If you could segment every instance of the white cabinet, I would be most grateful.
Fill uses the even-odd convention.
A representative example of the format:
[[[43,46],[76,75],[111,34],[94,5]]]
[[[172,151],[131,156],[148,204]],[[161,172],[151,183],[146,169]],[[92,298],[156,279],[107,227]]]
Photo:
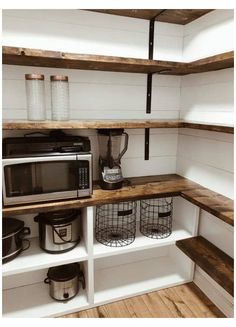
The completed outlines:
[[[173,220],[173,232],[168,238],[158,240],[145,237],[138,231],[139,223],[137,221],[137,233],[135,241],[129,246],[116,248],[108,247],[97,242],[94,236],[94,224],[96,207],[88,207],[82,209],[83,229],[83,235],[81,243],[74,249],[68,252],[60,254],[47,254],[39,248],[37,236],[31,239],[31,247],[14,260],[3,265],[3,316],[8,317],[54,317],[69,313],[78,311],[120,299],[192,281],[193,277],[194,263],[175,247],[175,240],[191,237],[197,234],[199,215],[199,208],[178,196],[174,199]],[[85,275],[86,283],[86,290],[81,288],[77,296],[67,302],[59,302],[50,298],[48,286],[43,282],[49,267],[72,263],[79,262]]]

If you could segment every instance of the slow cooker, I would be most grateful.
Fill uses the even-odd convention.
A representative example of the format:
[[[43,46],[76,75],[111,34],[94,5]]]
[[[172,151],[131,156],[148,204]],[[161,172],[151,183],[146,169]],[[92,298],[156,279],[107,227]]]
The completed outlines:
[[[80,211],[76,210],[65,210],[61,211],[58,211],[38,214],[33,220],[38,223],[39,229],[39,239],[40,247],[45,251],[53,254],[66,252],[74,248],[80,241],[80,235],[81,215]]]
[[[24,222],[20,220],[13,218],[3,218],[2,221],[3,225],[2,226],[2,263],[4,263],[8,262],[12,260],[16,257],[23,251],[29,248],[30,244],[30,242],[28,239],[24,239],[25,236],[30,234],[30,228],[26,227],[24,227]],[[25,245],[23,244],[26,243]]]
[[[49,285],[49,293],[52,298],[59,301],[65,301],[71,299],[76,296],[79,291],[79,282],[83,283],[82,284],[82,288],[85,289],[85,282],[84,275],[78,263],[74,263],[70,264],[64,265],[49,268],[47,275],[47,278],[43,281]]]

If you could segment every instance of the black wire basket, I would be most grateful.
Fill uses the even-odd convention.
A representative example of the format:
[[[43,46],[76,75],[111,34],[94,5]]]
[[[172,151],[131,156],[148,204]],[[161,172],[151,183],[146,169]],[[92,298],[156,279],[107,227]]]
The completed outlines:
[[[137,203],[132,201],[122,202],[115,204],[108,204],[97,206],[96,212],[95,235],[96,240],[101,243],[107,246],[114,247],[119,247],[126,246],[130,244],[135,241],[136,227]]]
[[[173,202],[173,198],[160,198],[156,199],[140,200],[140,232],[144,235],[150,238],[159,239],[165,238],[169,236],[172,232],[172,220]]]

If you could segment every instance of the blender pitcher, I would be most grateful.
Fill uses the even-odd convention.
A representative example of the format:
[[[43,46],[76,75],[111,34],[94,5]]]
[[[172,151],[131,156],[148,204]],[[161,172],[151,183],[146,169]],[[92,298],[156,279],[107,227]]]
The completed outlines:
[[[128,146],[128,134],[124,132],[124,129],[102,129],[98,131],[98,135],[100,155],[99,158],[99,164],[101,179],[101,186],[103,189],[112,190],[121,188],[123,184],[123,178],[121,168],[121,159],[124,154],[127,150]],[[124,148],[120,151],[122,135],[125,135],[125,139]]]

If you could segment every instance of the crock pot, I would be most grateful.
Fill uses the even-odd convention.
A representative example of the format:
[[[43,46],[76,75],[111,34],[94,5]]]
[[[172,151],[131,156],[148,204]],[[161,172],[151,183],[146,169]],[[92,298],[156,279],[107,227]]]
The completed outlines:
[[[24,227],[24,222],[20,220],[13,218],[3,218],[2,223],[3,221],[2,232],[2,263],[4,263],[8,262],[12,260],[16,257],[23,251],[29,248],[30,244],[30,242],[28,239],[24,239],[25,236],[30,234],[30,228],[26,227]],[[23,244],[26,243],[25,245]]]
[[[58,301],[66,301],[71,299],[76,296],[79,291],[79,282],[83,283],[82,284],[82,288],[85,289],[85,282],[84,275],[78,263],[74,263],[70,264],[64,265],[49,268],[47,275],[47,278],[43,281],[49,285],[49,293],[52,298]]]
[[[39,229],[39,239],[40,247],[46,252],[54,254],[66,252],[73,249],[80,241],[80,235],[81,215],[80,211],[76,210],[65,210],[61,211],[58,211],[38,214],[33,220],[38,223]]]

